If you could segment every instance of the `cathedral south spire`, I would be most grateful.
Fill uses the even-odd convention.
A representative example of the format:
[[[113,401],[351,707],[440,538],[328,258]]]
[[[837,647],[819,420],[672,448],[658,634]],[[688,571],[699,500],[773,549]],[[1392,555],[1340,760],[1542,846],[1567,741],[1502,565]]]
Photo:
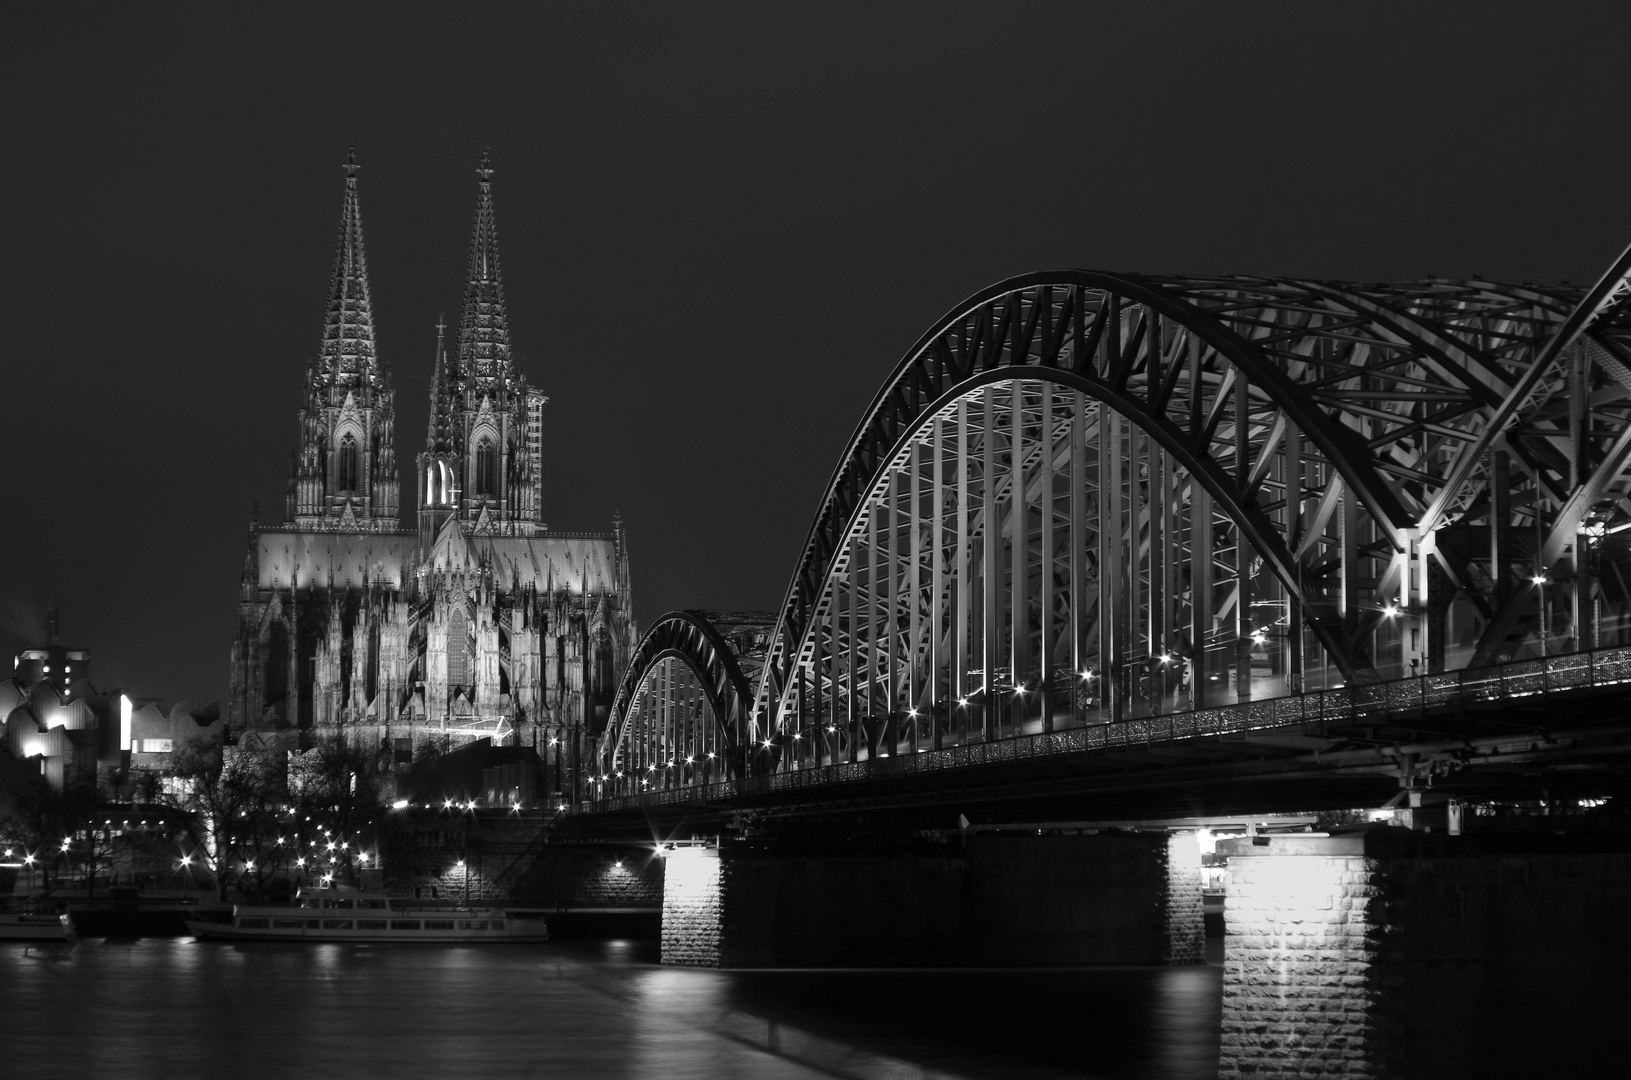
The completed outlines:
[[[300,434],[287,503],[287,524],[306,529],[374,532],[398,529],[399,492],[394,453],[394,396],[377,350],[358,195],[358,166],[353,148],[344,167],[345,177],[340,228],[318,355],[308,371],[306,398],[299,416]]]
[[[466,286],[461,315],[458,346],[458,375],[466,382],[468,391],[479,395],[510,388],[515,380],[503,293],[491,185],[492,169],[489,155],[485,150],[476,173],[479,177],[477,210],[471,241]]]
[[[431,422],[418,470],[421,545],[428,547],[447,518],[458,518],[467,533],[524,536],[541,534],[542,416],[545,395],[528,385],[513,357],[503,293],[492,194],[493,167],[485,151],[478,169],[478,196],[455,352],[450,363],[439,340],[430,404]]]

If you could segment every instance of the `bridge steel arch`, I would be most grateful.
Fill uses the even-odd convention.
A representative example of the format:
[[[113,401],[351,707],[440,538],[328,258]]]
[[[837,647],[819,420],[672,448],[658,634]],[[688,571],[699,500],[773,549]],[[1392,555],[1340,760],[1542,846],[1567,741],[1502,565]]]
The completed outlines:
[[[613,702],[608,729],[600,741],[592,784],[620,784],[624,789],[657,790],[703,785],[739,777],[742,773],[741,733],[751,700],[751,677],[758,669],[756,649],[770,620],[766,615],[679,610],[663,614],[647,630],[635,650]]]
[[[1612,538],[1631,518],[1625,471],[1631,456],[1631,335],[1625,334],[1628,252],[1591,291],[1443,280],[1371,285],[1248,277],[1165,277],[1085,271],[1039,272],[996,284],[952,309],[909,350],[874,399],[828,484],[750,692],[737,692],[726,721],[747,773],[817,766],[1034,732],[1490,662],[1562,646],[1561,626],[1580,648],[1631,638],[1631,553],[1622,571]]]

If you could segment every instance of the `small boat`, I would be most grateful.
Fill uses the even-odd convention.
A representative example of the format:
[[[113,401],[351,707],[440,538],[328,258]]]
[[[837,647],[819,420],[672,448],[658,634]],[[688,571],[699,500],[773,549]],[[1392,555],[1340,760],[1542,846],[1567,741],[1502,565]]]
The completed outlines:
[[[76,936],[72,915],[47,912],[0,912],[0,941],[68,941]]]
[[[543,911],[508,908],[430,908],[396,909],[385,894],[340,888],[301,889],[295,905],[235,905],[230,921],[187,920],[188,930],[199,939],[224,940],[463,943],[500,942],[518,943],[548,941],[549,935]]]

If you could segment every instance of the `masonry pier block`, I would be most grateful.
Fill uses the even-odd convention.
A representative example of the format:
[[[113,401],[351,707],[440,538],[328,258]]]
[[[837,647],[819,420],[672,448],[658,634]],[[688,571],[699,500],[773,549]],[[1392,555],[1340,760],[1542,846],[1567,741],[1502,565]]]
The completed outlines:
[[[1033,833],[1012,831],[968,835],[961,844],[922,845],[902,850],[807,850],[771,844],[726,844],[720,849],[682,848],[670,853],[665,866],[662,953],[663,963],[722,967],[1144,964],[1203,963],[1204,948],[1199,851],[1192,833]]]
[[[1336,1075],[1369,1078],[1469,1076],[1512,1077],[1616,1075],[1631,1052],[1631,1030],[1623,1022],[1623,982],[1631,960],[1626,930],[1631,914],[1631,857],[1623,837],[1430,835],[1383,827],[1351,836],[1250,838],[1223,842],[1218,849],[1229,855],[1220,1076],[1269,1078]]]

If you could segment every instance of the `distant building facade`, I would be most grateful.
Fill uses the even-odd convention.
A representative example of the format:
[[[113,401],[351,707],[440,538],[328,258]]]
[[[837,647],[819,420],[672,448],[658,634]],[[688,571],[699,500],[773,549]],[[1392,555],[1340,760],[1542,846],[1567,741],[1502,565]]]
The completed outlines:
[[[548,529],[543,516],[543,394],[527,382],[512,353],[501,276],[489,168],[484,156],[457,340],[449,351],[440,327],[434,353],[428,434],[414,467],[415,528],[402,528],[395,444],[394,388],[376,346],[354,159],[347,165],[338,249],[318,356],[307,372],[284,523],[279,529],[251,525],[240,588],[239,621],[231,656],[227,721],[234,736],[268,744],[296,741],[307,731],[386,741],[403,758],[433,736],[453,745],[486,736],[499,745],[558,744],[564,753],[601,727],[636,638],[627,539],[618,517],[606,533],[564,533]]]
[[[8,762],[0,773],[0,782],[9,782],[19,767],[25,775],[42,776],[54,791],[76,783],[116,782],[135,770],[166,774],[173,753],[192,741],[219,739],[222,727],[218,704],[195,710],[185,700],[169,703],[151,699],[132,699],[116,690],[98,691],[90,681],[90,650],[61,644],[53,614],[46,643],[17,653],[12,676],[0,682],[0,748]]]

